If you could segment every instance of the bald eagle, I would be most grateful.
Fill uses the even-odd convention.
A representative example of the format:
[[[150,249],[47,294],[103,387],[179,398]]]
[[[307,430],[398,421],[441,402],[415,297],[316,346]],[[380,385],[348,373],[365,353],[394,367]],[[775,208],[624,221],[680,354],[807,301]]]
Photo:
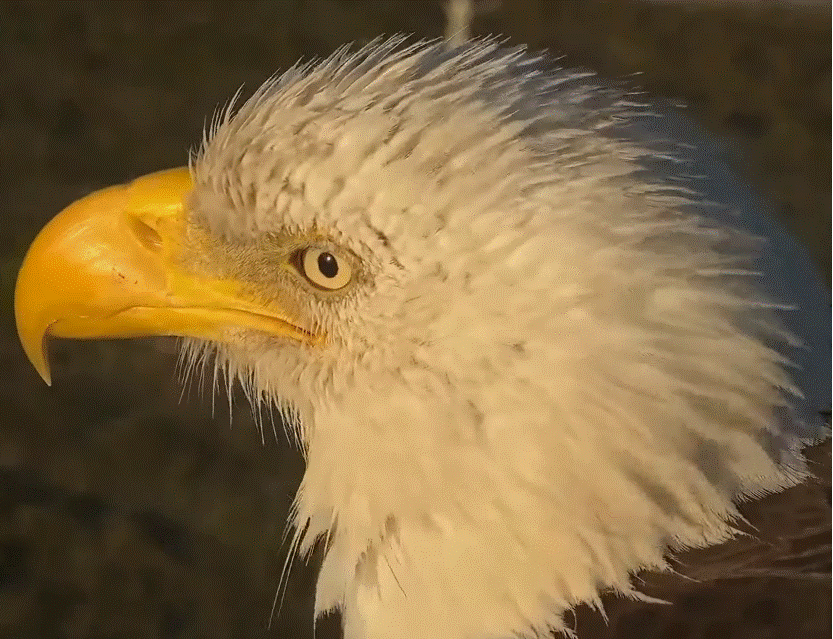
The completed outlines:
[[[346,639],[474,639],[540,636],[551,630],[570,632],[564,613],[582,603],[599,606],[602,592],[646,599],[633,575],[673,570],[670,557],[686,549],[725,545],[743,533],[739,503],[793,487],[811,477],[802,450],[827,436],[819,412],[830,408],[830,300],[803,251],[770,220],[746,190],[739,196],[711,152],[676,144],[690,132],[681,118],[639,105],[634,96],[578,71],[548,70],[546,59],[487,40],[453,46],[393,38],[291,70],[266,82],[244,105],[221,110],[186,168],[164,171],[98,192],[71,205],[47,225],[33,243],[19,273],[15,302],[19,336],[30,360],[49,383],[45,337],[85,338],[182,335],[185,358],[212,364],[243,385],[253,401],[277,405],[307,460],[292,514],[294,552],[308,552],[319,539],[327,546],[316,589],[315,613],[341,609]]]

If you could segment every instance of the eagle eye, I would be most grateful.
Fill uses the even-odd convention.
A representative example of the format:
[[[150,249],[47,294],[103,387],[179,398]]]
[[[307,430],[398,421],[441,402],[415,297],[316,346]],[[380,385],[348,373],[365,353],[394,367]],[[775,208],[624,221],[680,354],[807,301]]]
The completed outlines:
[[[299,263],[301,274],[314,286],[322,290],[334,291],[342,289],[350,282],[352,275],[352,270],[348,260],[328,248],[310,247],[301,251]]]

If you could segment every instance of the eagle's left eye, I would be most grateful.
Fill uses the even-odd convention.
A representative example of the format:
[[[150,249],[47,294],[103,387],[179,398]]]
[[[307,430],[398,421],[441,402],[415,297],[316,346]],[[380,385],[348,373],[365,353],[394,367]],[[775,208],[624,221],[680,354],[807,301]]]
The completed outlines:
[[[299,262],[301,272],[311,284],[321,289],[332,291],[344,288],[351,281],[352,269],[347,260],[333,251],[325,248],[310,247],[303,250]]]

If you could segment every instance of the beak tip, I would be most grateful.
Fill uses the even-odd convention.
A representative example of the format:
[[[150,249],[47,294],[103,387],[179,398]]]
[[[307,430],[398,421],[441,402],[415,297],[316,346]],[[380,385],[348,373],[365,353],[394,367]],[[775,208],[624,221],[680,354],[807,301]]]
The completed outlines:
[[[41,345],[41,348],[39,352],[30,352],[31,349],[27,349],[24,347],[27,357],[30,361],[38,374],[48,386],[52,385],[51,373],[47,355],[45,339],[42,337],[40,341]]]
[[[48,387],[51,387],[52,385],[51,375],[48,369],[43,369],[38,371],[39,374]]]

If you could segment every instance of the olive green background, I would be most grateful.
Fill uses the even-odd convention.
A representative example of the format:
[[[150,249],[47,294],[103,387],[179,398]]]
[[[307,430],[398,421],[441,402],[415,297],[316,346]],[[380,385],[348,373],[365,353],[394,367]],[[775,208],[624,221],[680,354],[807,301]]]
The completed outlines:
[[[235,403],[230,428],[227,398],[217,397],[213,418],[211,392],[197,384],[182,394],[175,371],[175,343],[164,340],[52,344],[53,388],[42,384],[17,344],[11,311],[14,280],[23,252],[39,228],[66,204],[96,188],[183,163],[214,109],[244,83],[248,93],[273,72],[305,57],[327,54],[342,43],[398,32],[437,38],[445,26],[439,2],[289,0],[273,2],[198,2],[0,3],[0,638],[128,638],[313,637],[312,610],[316,558],[293,565],[282,611],[267,628],[286,550],[281,543],[286,514],[302,471],[300,455],[268,430],[262,442],[245,402]],[[588,66],[616,79],[627,76],[653,94],[684,100],[725,145],[737,169],[770,198],[787,225],[807,243],[826,278],[830,272],[831,120],[831,18],[829,5],[813,9],[759,2],[721,4],[519,0],[498,2],[474,21],[475,34],[498,34],[567,56],[558,63]],[[592,626],[593,637],[808,638],[830,636],[830,585],[760,580],[705,588],[670,607],[658,606]],[[318,623],[316,637],[336,637],[337,619]]]

